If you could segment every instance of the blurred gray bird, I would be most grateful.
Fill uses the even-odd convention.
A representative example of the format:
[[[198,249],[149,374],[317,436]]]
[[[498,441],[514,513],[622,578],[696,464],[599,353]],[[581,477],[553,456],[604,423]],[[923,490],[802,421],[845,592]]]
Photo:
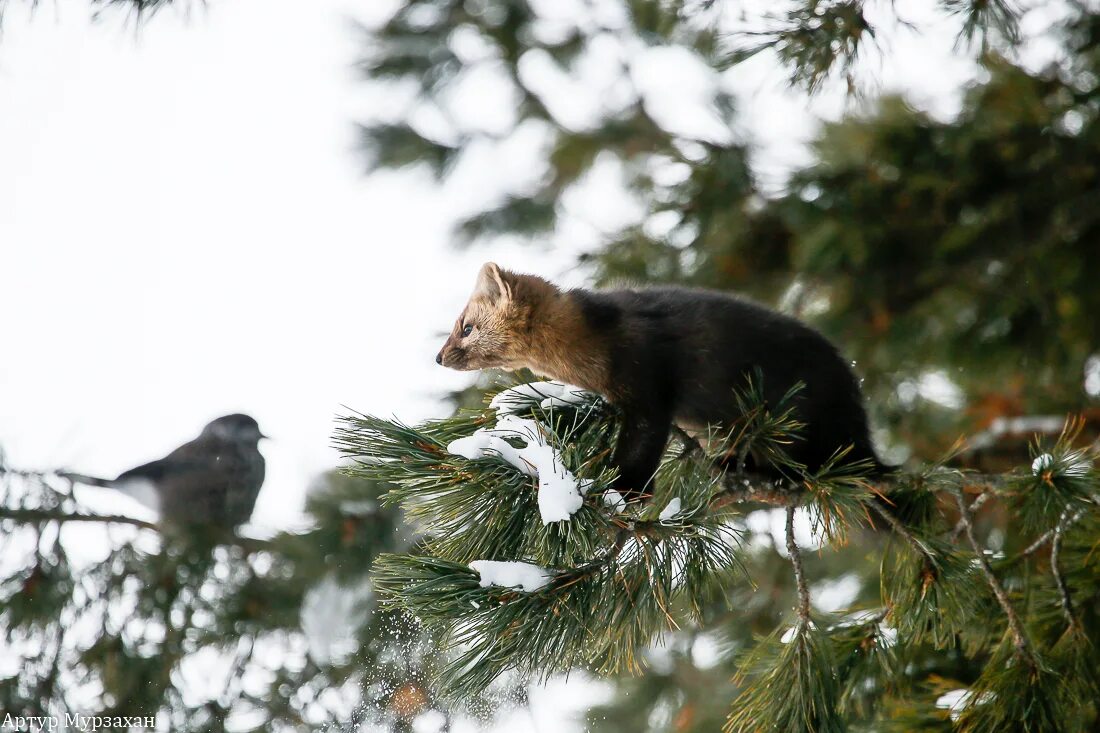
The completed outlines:
[[[158,512],[162,521],[180,524],[198,524],[235,527],[249,520],[265,477],[265,461],[258,448],[258,441],[264,438],[254,418],[243,414],[231,414],[216,419],[206,425],[198,437],[174,450],[165,457],[125,471],[114,479],[102,479],[74,473],[60,474],[79,483],[118,490]]]

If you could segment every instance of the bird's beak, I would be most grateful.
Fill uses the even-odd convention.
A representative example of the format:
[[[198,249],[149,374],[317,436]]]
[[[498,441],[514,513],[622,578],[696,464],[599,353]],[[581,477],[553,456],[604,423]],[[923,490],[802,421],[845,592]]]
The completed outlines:
[[[264,440],[271,440],[270,436],[260,433],[259,435],[259,439]]]

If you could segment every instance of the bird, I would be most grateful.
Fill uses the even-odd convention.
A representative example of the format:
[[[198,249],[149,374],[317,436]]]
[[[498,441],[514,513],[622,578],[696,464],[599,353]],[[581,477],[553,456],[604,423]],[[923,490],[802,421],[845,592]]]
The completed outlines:
[[[205,525],[213,527],[236,527],[248,521],[265,478],[265,460],[258,448],[259,440],[267,438],[260,430],[257,421],[248,415],[238,413],[219,417],[206,425],[198,437],[180,446],[163,458],[127,470],[114,479],[104,479],[63,471],[62,476],[78,483],[118,490],[157,512],[162,523],[181,525]]]

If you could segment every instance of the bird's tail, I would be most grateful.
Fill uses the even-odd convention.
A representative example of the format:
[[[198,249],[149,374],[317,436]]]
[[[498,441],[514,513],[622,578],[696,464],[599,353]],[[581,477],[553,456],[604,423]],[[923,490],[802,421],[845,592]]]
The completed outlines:
[[[59,472],[59,476],[74,482],[92,486],[107,488],[117,488],[116,482],[113,480],[94,477],[72,472]]]
[[[90,486],[112,489],[130,497],[146,507],[159,512],[160,508],[160,501],[155,484],[147,478],[122,475],[115,479],[105,479],[72,472],[60,472],[58,475],[74,482]]]

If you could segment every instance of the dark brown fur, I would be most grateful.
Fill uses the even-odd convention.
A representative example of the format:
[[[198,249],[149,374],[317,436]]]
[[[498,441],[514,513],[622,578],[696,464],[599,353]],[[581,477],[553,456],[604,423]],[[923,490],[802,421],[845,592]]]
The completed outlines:
[[[618,491],[638,497],[657,467],[673,421],[688,429],[730,425],[738,416],[733,394],[755,370],[762,372],[765,397],[773,405],[798,381],[805,385],[797,398],[798,417],[807,425],[790,449],[791,456],[815,470],[838,449],[851,445],[850,460],[869,459],[879,465],[870,441],[857,380],[838,352],[823,336],[799,321],[743,299],[717,292],[670,287],[595,292],[584,290],[562,291],[542,278],[503,271],[490,262],[482,268],[473,294],[436,360],[452,369],[529,368],[535,373],[598,392],[623,411],[623,423],[614,459],[619,470]]]

